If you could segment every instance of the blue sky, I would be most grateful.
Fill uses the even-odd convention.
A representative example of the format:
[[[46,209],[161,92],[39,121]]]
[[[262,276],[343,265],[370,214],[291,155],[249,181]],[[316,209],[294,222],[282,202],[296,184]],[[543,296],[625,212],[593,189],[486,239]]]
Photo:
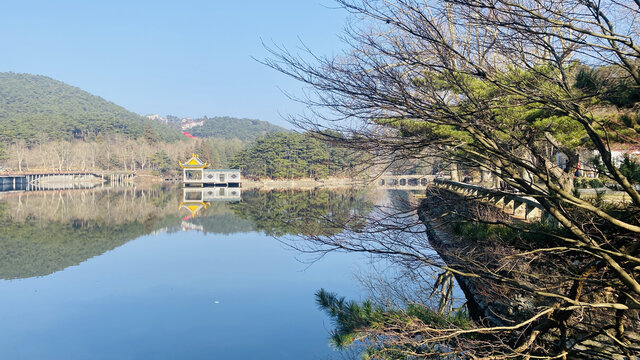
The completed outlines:
[[[274,42],[295,50],[301,40],[318,54],[327,55],[339,52],[343,46],[338,38],[345,24],[347,14],[331,0],[213,1],[63,1],[35,1],[24,0],[4,3],[0,15],[0,70],[45,75],[78,87],[141,114],[155,113],[194,117],[226,115],[261,119],[286,126],[280,115],[300,113],[305,107],[286,98],[279,89],[296,94],[300,92],[302,85],[254,61],[251,57],[264,58],[267,54],[260,41]]]

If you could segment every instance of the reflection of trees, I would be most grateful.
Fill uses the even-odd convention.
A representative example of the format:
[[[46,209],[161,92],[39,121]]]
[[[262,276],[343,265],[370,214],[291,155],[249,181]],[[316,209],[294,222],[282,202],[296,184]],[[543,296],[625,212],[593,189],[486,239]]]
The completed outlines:
[[[44,276],[74,265],[122,245],[129,241],[159,229],[177,227],[180,218],[176,216],[176,192],[163,188],[155,188],[144,190],[131,189],[103,191],[97,190],[51,192],[47,193],[10,196],[2,203],[2,211],[0,215],[0,226],[3,230],[0,236],[0,278],[8,279],[38,276]]]
[[[38,221],[42,222],[55,221],[67,222],[75,219],[86,220],[99,220],[109,224],[136,221],[141,221],[159,215],[159,212],[166,213],[175,213],[175,205],[178,195],[169,188],[163,187],[155,187],[146,189],[110,189],[106,190],[94,189],[66,191],[54,191],[35,193],[29,192],[4,195],[7,210],[4,215],[16,223],[31,221]]]
[[[343,224],[354,218],[359,214],[368,214],[373,208],[372,203],[365,198],[361,190],[354,190],[332,191],[325,189],[320,190],[302,191],[243,192],[243,202],[231,205],[235,214],[242,218],[251,220],[254,224],[256,229],[275,236],[292,235],[330,235],[344,231]]]
[[[202,225],[204,233],[225,234],[241,233],[254,231],[254,224],[249,220],[237,216],[231,208],[234,205],[226,202],[211,202],[207,208],[202,210],[198,217],[191,219],[190,222],[196,225]]]
[[[136,221],[130,223],[107,225],[96,220],[84,221],[79,220],[71,222],[52,221],[42,225],[26,222],[17,224],[2,222],[3,233],[0,237],[0,278],[6,279],[23,278],[38,276],[44,276],[83,262],[88,259],[120,246],[131,240],[148,233],[144,223]]]
[[[7,194],[0,205],[0,225],[3,230],[0,236],[0,278],[9,279],[48,275],[118,247],[129,241],[161,229],[172,231],[179,229],[181,218],[184,214],[177,206],[183,192],[170,188],[159,187],[146,189],[62,191],[35,193]],[[227,234],[260,230],[271,235],[298,234],[330,234],[342,231],[338,224],[347,221],[353,215],[370,211],[372,205],[357,191],[330,192],[326,190],[299,192],[245,193],[243,202],[232,204],[214,201],[199,217],[188,220],[193,224],[202,226],[205,233],[216,233]]]

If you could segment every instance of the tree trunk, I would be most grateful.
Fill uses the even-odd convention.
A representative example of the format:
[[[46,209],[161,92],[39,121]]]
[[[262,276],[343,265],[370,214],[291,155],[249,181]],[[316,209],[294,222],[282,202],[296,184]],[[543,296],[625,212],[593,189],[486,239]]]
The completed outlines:
[[[453,161],[450,165],[451,179],[453,181],[459,182],[460,180],[458,170],[458,164],[454,162]]]

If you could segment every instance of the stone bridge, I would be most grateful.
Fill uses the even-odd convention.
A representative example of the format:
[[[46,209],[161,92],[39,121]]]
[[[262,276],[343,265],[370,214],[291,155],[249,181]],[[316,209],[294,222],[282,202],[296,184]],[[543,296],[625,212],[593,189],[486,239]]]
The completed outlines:
[[[475,185],[447,180],[435,179],[433,183],[436,187],[443,189],[490,204],[501,209],[514,218],[526,221],[537,221],[550,216],[545,210],[534,198],[522,196],[494,189],[487,188]]]
[[[430,184],[438,177],[435,175],[422,175],[418,174],[410,175],[400,175],[384,174],[375,180],[376,186],[382,188],[389,189],[412,190],[425,190],[429,184]]]

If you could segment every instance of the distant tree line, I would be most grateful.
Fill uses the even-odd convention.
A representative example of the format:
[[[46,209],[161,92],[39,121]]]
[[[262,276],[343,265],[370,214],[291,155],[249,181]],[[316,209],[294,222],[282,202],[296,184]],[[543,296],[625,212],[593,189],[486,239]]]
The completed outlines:
[[[218,138],[225,138],[227,139],[236,138],[242,141],[251,141],[266,134],[278,132],[286,132],[287,130],[279,126],[274,125],[268,122],[252,119],[242,119],[230,117],[205,117],[197,120],[205,120],[204,124],[188,130],[192,135],[201,138],[205,138],[209,137]]]
[[[322,178],[347,174],[355,169],[357,165],[356,158],[345,149],[316,139],[312,133],[292,133],[273,133],[258,139],[247,148],[237,153],[230,161],[230,166],[241,169],[245,176],[260,178],[290,179],[301,178]]]
[[[358,159],[346,150],[316,139],[309,133],[300,134],[291,132],[270,134],[249,144],[238,139],[188,139],[172,142],[162,142],[149,135],[137,140],[120,135],[104,136],[100,135],[92,141],[84,141],[79,139],[36,142],[30,142],[19,140],[9,144],[5,149],[0,149],[0,167],[16,172],[35,171],[151,171],[157,174],[177,173],[178,169],[178,162],[187,160],[194,152],[215,168],[240,168],[245,176],[257,178],[291,179],[302,178],[325,178],[329,176],[347,176],[358,166]]]
[[[116,136],[104,137],[100,136],[94,141],[89,142],[80,140],[62,140],[28,144],[24,141],[17,141],[9,145],[6,151],[9,158],[0,161],[0,166],[19,172],[28,171],[99,171],[103,170],[128,171],[134,172],[150,170],[159,173],[169,173],[178,171],[178,162],[189,158],[192,153],[204,154],[215,167],[226,167],[230,158],[244,147],[243,143],[236,139],[229,140],[223,139],[207,139],[197,140],[189,139],[173,142],[159,142],[146,139],[135,140],[122,136]]]

